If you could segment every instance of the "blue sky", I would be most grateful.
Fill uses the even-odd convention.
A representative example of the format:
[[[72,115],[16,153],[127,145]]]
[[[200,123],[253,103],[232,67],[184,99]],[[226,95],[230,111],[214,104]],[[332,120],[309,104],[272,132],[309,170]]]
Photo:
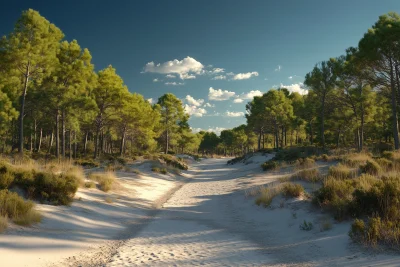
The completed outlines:
[[[8,1],[0,10],[0,35],[8,34],[24,9],[33,8],[63,30],[67,40],[77,39],[82,47],[87,47],[91,53],[97,71],[112,64],[131,91],[155,100],[164,93],[170,92],[183,99],[187,109],[193,114],[189,124],[196,129],[211,129],[232,128],[244,122],[245,104],[251,96],[265,92],[275,86],[284,85],[297,91],[305,75],[317,62],[343,54],[347,47],[356,45],[364,33],[377,20],[379,15],[392,11],[400,12],[400,0],[344,0],[330,1],[304,0],[270,1],[266,0],[244,1],[213,0],[135,1],[126,0],[114,1],[48,1]]]

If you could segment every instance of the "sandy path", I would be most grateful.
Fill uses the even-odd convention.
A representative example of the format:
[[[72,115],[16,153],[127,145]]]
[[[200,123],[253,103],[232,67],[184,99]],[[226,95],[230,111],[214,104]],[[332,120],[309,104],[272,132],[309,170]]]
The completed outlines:
[[[269,255],[263,252],[261,247],[240,232],[235,233],[229,226],[233,224],[241,224],[239,218],[235,216],[235,212],[230,204],[231,199],[227,195],[232,193],[237,189],[238,181],[231,176],[236,170],[240,176],[246,175],[246,167],[240,171],[226,165],[226,159],[217,160],[213,159],[203,161],[194,167],[195,174],[192,181],[181,188],[164,204],[164,210],[157,215],[150,224],[146,227],[134,238],[128,240],[118,251],[107,266],[132,266],[136,265],[163,266],[196,266],[200,265],[213,266],[257,266],[270,264],[271,260]]]

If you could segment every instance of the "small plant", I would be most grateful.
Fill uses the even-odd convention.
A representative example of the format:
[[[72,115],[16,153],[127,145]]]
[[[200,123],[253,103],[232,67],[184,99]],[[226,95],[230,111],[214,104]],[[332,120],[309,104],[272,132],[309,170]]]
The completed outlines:
[[[320,222],[320,230],[321,232],[330,230],[331,228],[332,230],[332,224],[331,220],[327,217],[323,218]]]
[[[311,158],[301,158],[296,161],[297,169],[305,169],[310,168],[315,166],[315,160]]]
[[[297,213],[294,211],[292,211],[292,217],[293,219],[297,219]]]
[[[106,203],[109,203],[110,204],[114,202],[113,198],[109,197],[106,197],[105,199]]]
[[[299,228],[302,230],[309,231],[313,229],[313,226],[312,222],[307,222],[305,219],[304,222],[301,224],[300,224]]]
[[[271,185],[262,189],[259,195],[256,199],[255,201],[256,205],[261,206],[267,207],[270,206],[271,202],[272,202],[273,198],[280,194],[282,189],[282,187],[279,183],[279,185]]]
[[[271,160],[270,161],[266,161],[266,162],[261,165],[263,166],[261,166],[264,171],[273,170],[275,170],[279,168],[279,163],[277,161]]]
[[[329,176],[338,179],[349,179],[354,178],[357,176],[357,172],[356,170],[351,168],[346,165],[341,164],[339,163],[338,165],[330,167],[328,173]]]
[[[318,169],[305,169],[307,170],[302,170],[292,175],[292,179],[304,181],[309,182],[318,182],[322,179],[322,175],[320,173]]]
[[[89,182],[85,182],[85,187],[90,189],[95,188],[96,188],[96,186],[95,182],[91,181],[87,181]]]
[[[302,195],[303,192],[304,194],[304,189],[302,185],[298,184],[291,183],[288,183],[284,184],[282,189],[283,193],[284,196],[289,197],[298,197]]]
[[[108,192],[112,187],[116,179],[115,174],[111,172],[108,172],[104,173],[92,173],[89,175],[89,179],[91,179],[97,181],[100,189],[101,190],[105,192]]]
[[[361,172],[373,175],[377,175],[382,172],[382,170],[378,163],[372,160],[367,160],[366,164],[365,165],[361,165],[360,168]]]
[[[0,218],[0,233],[3,233],[8,227],[8,220],[7,216],[1,215]]]
[[[321,160],[327,162],[328,162],[330,158],[329,157],[327,154],[322,154],[321,156]]]

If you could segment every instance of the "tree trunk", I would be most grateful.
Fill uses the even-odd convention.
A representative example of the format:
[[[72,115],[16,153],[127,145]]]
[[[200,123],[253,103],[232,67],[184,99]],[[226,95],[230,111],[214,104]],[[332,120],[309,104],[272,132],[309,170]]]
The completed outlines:
[[[166,134],[166,143],[165,154],[168,154],[169,144],[169,131],[167,127]]]
[[[40,152],[41,151],[41,147],[43,135],[43,130],[44,129],[40,128],[39,143],[38,144],[37,151]]]
[[[84,153],[86,157],[87,148],[88,136],[88,132],[85,133],[84,148]]]
[[[392,124],[393,130],[392,128],[393,133],[395,149],[397,150],[400,148],[399,145],[399,141],[398,122],[397,106],[396,99],[396,89],[394,77],[394,73],[393,68],[394,68],[392,59],[390,59],[390,65],[391,69],[390,73],[391,85],[391,94],[392,116]]]
[[[120,156],[123,156],[124,152],[125,138],[126,133],[125,135],[126,130],[125,127],[124,127],[121,140],[120,149]]]
[[[325,148],[325,140],[324,129],[325,107],[325,101],[326,93],[324,92],[322,101],[321,114],[321,143],[324,150]]]
[[[53,144],[54,134],[52,130],[51,135],[51,137],[49,141],[49,145],[48,154],[52,153],[51,152],[51,149]]]
[[[74,132],[74,151],[73,156],[76,160],[77,156],[77,152],[78,148],[77,145],[78,147],[77,139],[77,135],[75,130]]]
[[[22,157],[24,153],[24,134],[23,130],[24,122],[23,123],[24,116],[25,102],[28,85],[29,81],[30,73],[30,63],[29,61],[26,70],[24,82],[23,93],[20,100],[21,104],[19,118],[19,137],[18,152],[19,152]]]
[[[59,138],[60,140],[59,131],[60,129],[59,116],[60,118],[59,114],[59,110],[57,110],[56,117],[56,157],[59,158],[60,156],[60,142]]]
[[[65,158],[66,152],[66,130],[65,113],[65,109],[62,109],[62,138],[62,142],[61,153],[63,158]]]
[[[69,159],[71,162],[72,158],[72,132],[70,128],[69,133]]]
[[[274,122],[275,128],[275,148],[278,149],[279,149],[279,128],[276,121]]]

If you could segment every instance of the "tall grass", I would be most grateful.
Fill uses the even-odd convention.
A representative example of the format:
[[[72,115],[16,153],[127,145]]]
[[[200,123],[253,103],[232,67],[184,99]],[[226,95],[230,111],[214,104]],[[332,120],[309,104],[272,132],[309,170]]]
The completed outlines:
[[[115,183],[116,179],[116,177],[114,173],[112,172],[107,172],[103,173],[99,172],[94,172],[96,173],[91,173],[88,178],[98,182],[99,187],[102,191],[107,192],[111,190],[114,183]]]

